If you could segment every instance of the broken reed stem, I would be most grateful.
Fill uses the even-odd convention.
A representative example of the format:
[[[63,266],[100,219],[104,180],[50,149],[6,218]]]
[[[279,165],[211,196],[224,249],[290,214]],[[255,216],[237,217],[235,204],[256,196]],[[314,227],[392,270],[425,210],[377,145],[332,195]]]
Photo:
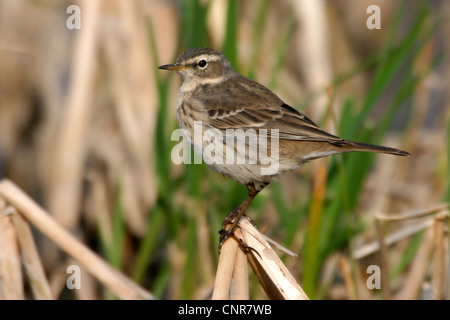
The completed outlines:
[[[445,277],[446,272],[445,249],[445,241],[444,226],[445,220],[449,215],[449,211],[442,211],[435,216],[435,220],[433,228],[434,234],[433,240],[434,244],[434,253],[432,263],[432,298],[435,300],[440,300],[444,299],[445,285],[446,284]]]
[[[117,270],[112,267],[88,248],[80,242],[71,234],[57,223],[49,214],[38,205],[27,195],[11,182],[7,180],[0,181],[0,197],[2,197],[13,206],[29,221],[41,232],[51,240],[64,251],[75,259],[79,263],[90,273],[101,282],[117,296],[122,299],[153,299],[152,295],[143,289]]]
[[[264,237],[254,226],[248,219],[245,218],[240,221],[239,228],[241,229],[243,242],[250,248],[246,253],[248,260],[254,272],[263,288],[270,299],[297,300],[310,300],[307,296],[286,267]]]
[[[234,299],[249,299],[249,293],[248,274],[247,259],[250,264],[261,285],[270,299],[295,300],[308,300],[307,296],[278,257],[263,235],[258,231],[248,219],[243,217],[235,231],[236,237],[242,240],[244,244],[249,247],[245,252],[240,248],[238,243],[235,239],[231,237],[223,244],[220,255],[212,297],[213,300]]]

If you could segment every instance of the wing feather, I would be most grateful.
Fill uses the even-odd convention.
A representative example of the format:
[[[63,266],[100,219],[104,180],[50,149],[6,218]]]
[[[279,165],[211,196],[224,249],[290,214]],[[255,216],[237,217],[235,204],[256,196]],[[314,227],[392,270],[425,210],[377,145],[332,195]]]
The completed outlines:
[[[214,90],[210,90],[206,93],[197,95],[193,102],[196,108],[202,108],[207,115],[206,121],[209,126],[222,130],[242,128],[241,129],[257,128],[260,129],[278,129],[280,139],[288,140],[317,141],[337,143],[343,139],[328,133],[320,128],[306,116],[295,109],[284,103],[281,99],[268,89],[258,83],[239,75],[239,78],[231,78],[229,83],[222,83],[220,87],[215,86]],[[231,88],[225,90],[222,88]]]

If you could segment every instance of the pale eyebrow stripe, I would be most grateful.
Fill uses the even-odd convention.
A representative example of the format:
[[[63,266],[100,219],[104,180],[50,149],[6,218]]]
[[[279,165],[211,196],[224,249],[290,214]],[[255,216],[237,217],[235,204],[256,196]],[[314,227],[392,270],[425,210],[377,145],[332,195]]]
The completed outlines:
[[[213,56],[204,55],[189,59],[186,63],[188,65],[190,65],[196,63],[198,61],[203,59],[209,62],[215,62],[220,60],[221,58],[218,56]]]

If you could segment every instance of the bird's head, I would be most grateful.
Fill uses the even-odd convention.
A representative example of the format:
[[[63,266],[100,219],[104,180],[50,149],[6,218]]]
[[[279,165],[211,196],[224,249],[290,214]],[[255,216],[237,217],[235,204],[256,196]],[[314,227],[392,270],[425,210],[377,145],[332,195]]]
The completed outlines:
[[[178,71],[182,76],[184,81],[195,81],[208,83],[213,82],[218,82],[223,80],[228,76],[235,72],[227,58],[220,52],[209,48],[194,48],[188,50],[181,55],[174,64],[169,64],[160,66],[159,69]]]

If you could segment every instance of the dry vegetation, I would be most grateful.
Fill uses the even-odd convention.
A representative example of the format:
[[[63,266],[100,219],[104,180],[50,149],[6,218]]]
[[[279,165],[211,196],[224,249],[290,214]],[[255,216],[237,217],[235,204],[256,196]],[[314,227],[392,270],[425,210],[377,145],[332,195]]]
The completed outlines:
[[[316,161],[285,177],[259,195],[248,212],[260,229],[300,257],[281,256],[284,263],[312,299],[450,299],[449,227],[450,77],[450,2],[435,1],[347,0],[307,2],[296,1],[150,0],[59,1],[55,0],[0,0],[0,299],[106,299],[119,298],[204,299],[212,293],[218,261],[218,230],[225,215],[246,197],[245,190],[202,165],[174,166],[170,160],[171,133],[176,127],[174,113],[179,77],[159,73],[157,65],[171,63],[184,48],[203,45],[223,50],[240,72],[260,81],[325,128],[344,137],[398,147],[413,154],[408,158],[382,156],[351,155]],[[71,4],[81,5],[82,30],[66,29],[66,7]],[[382,30],[366,29],[367,5],[378,3],[382,13]],[[82,290],[69,290],[66,286],[68,265],[80,265],[82,272]],[[369,265],[381,266],[381,290],[369,290],[366,285]],[[250,298],[267,298],[254,277],[250,276]]]

